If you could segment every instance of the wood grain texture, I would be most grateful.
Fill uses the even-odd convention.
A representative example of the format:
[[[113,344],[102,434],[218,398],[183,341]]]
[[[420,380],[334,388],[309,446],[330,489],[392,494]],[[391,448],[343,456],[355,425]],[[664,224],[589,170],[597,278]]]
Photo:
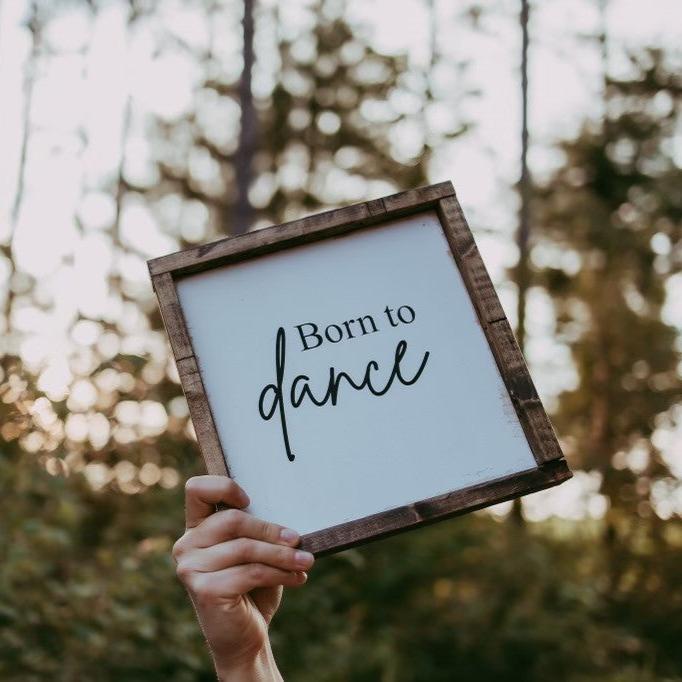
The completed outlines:
[[[162,318],[168,334],[171,346],[176,362],[192,356],[193,352],[182,311],[173,279],[170,273],[163,274],[152,277],[152,285],[157,297]]]
[[[405,210],[411,210],[431,204],[441,199],[455,194],[454,187],[450,181],[440,183],[402,192],[385,197],[381,200],[385,208],[386,213],[393,215],[397,212]]]
[[[300,547],[319,556],[336,552],[404,531],[424,526],[434,522],[466,513],[529,493],[555,486],[573,477],[564,459],[545,464],[541,467],[500,479],[452,492],[319,531],[303,536]]]
[[[416,211],[436,204],[439,199],[454,194],[454,189],[450,181],[401,193],[387,197],[325,212],[290,222],[241,235],[227,238],[148,261],[149,270],[152,277],[172,273],[176,276],[198,272],[205,269],[328,237],[342,234],[361,227],[373,224],[388,217]]]
[[[456,197],[448,197],[439,201],[438,210],[442,225],[461,274],[489,343],[499,369],[535,459],[539,465],[562,458],[563,454],[550,421],[543,407],[521,352],[463,214]]]
[[[208,473],[219,475],[229,475],[226,462],[205,391],[196,359],[192,356],[176,362],[177,367],[199,445]]]
[[[181,383],[187,402],[199,445],[208,473],[226,475],[228,471],[206,395],[196,359],[193,354],[190,338],[177,294],[174,280],[170,272],[152,277],[153,287],[156,293],[163,321],[166,328]]]
[[[505,314],[493,285],[457,199],[453,196],[438,201],[438,212],[443,228],[464,280],[468,288],[480,319],[488,323],[501,319],[505,319]]]
[[[506,318],[488,325],[486,333],[504,381],[536,461],[540,464],[562,458],[563,454],[552,425],[539,397],[513,332]]]

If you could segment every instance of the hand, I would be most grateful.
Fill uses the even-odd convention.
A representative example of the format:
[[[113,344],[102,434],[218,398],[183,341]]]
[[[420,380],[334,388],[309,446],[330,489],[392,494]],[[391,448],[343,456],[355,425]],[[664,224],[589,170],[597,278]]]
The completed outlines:
[[[302,585],[307,579],[306,571],[315,562],[312,554],[295,549],[301,539],[295,531],[258,519],[241,510],[249,505],[248,495],[232,480],[226,477],[206,475],[189,479],[186,486],[186,531],[172,549],[178,575],[191,597],[202,629],[212,653],[219,679],[231,681],[281,680],[269,643],[268,626],[281,601],[282,586],[293,587]],[[216,511],[217,504],[228,505],[229,509]]]

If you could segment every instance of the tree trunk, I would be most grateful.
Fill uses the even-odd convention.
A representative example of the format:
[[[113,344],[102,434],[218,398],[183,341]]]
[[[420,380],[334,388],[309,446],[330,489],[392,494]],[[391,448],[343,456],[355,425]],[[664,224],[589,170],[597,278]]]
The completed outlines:
[[[249,200],[248,193],[252,177],[252,167],[256,138],[256,128],[255,111],[252,90],[252,72],[254,60],[254,0],[244,0],[243,31],[243,69],[239,87],[239,95],[241,111],[239,142],[235,157],[236,190],[237,194],[231,224],[223,224],[224,229],[231,234],[241,234],[247,232],[253,224],[254,212]]]
[[[530,282],[530,272],[528,259],[530,227],[530,177],[527,159],[529,142],[528,123],[528,55],[529,35],[528,31],[529,13],[529,0],[521,0],[520,23],[522,35],[521,66],[521,93],[522,115],[521,135],[520,176],[518,187],[520,199],[519,218],[516,240],[519,254],[516,270],[517,298],[517,322],[516,335],[522,353],[525,349],[526,333],[526,312],[527,294]],[[512,506],[511,519],[519,525],[523,523],[521,500],[515,499]]]

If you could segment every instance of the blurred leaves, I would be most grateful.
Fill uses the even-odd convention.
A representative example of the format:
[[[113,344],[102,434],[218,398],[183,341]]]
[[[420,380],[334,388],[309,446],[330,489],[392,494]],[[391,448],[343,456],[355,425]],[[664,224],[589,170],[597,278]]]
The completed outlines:
[[[587,121],[577,137],[562,144],[563,164],[534,194],[533,284],[554,306],[557,342],[569,348],[578,380],[560,398],[554,419],[573,465],[595,473],[609,506],[603,519],[515,524],[482,512],[320,560],[305,588],[288,593],[271,633],[278,660],[287,679],[316,682],[345,680],[393,682],[463,680],[602,682],[673,682],[682,680],[682,527],[679,516],[680,483],[659,436],[680,420],[679,332],[664,319],[665,292],[682,265],[682,179],[678,154],[682,87],[672,55],[652,50],[630,57],[630,74],[608,79],[604,122]],[[215,679],[191,606],[175,578],[169,549],[183,528],[181,481],[200,470],[187,413],[143,267],[145,235],[167,250],[231,232],[239,52],[231,41],[240,3],[196,3],[208,27],[206,44],[176,28],[163,31],[155,2],[126,2],[128,40],[152,40],[154,56],[196,65],[187,107],[166,110],[150,96],[158,115],[142,119],[132,95],[125,108],[120,168],[84,189],[76,226],[91,249],[64,258],[67,275],[75,262],[93,265],[71,308],[60,297],[64,283],[17,269],[16,244],[1,244],[7,284],[2,311],[9,327],[0,370],[0,679],[10,682],[108,680],[195,681]],[[260,225],[426,183],[434,150],[471,123],[404,55],[383,55],[345,17],[343,3],[309,2],[294,24],[283,19],[284,4],[264,4],[257,11],[256,111],[260,135],[250,196]],[[83,7],[92,20],[100,3],[32,3],[30,77],[55,53],[43,51],[41,26],[65,7]],[[463,67],[434,55],[435,65],[457,74],[456,96],[470,94],[458,79]],[[59,308],[69,329],[65,337],[56,332],[48,313]],[[46,347],[35,344],[36,319],[51,329]],[[86,30],[79,54],[87,54],[92,34]],[[476,6],[471,21],[489,10]]]

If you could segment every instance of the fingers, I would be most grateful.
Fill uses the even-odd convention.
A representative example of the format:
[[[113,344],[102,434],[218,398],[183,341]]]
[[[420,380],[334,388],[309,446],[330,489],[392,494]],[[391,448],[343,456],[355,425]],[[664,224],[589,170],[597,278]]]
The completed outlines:
[[[300,536],[294,531],[276,524],[264,521],[237,509],[230,509],[214,513],[204,520],[201,524],[189,529],[182,538],[178,541],[176,549],[179,553],[194,548],[209,547],[232,539],[244,537],[269,543],[291,546],[296,546],[300,540]]]
[[[235,598],[257,588],[275,587],[279,586],[290,587],[300,586],[306,582],[308,576],[303,572],[290,572],[262,564],[252,563],[227,568],[220,571],[205,573],[194,572],[184,581],[192,594],[200,601],[214,602],[217,600]]]
[[[240,538],[202,549],[196,549],[187,553],[178,560],[178,572],[196,571],[201,572],[215,572],[233,566],[256,563],[263,564],[286,571],[308,571],[314,562],[314,557],[311,553],[289,547],[246,538]]]
[[[222,476],[200,476],[189,479],[186,486],[186,532],[176,543],[173,550],[178,575],[189,591],[199,598],[213,599],[235,597],[255,589],[282,586],[294,587],[303,584],[307,578],[305,573],[314,563],[313,554],[295,549],[301,539],[298,533],[282,526],[259,519],[241,510],[249,504],[248,496],[233,480]],[[230,509],[215,512],[218,504],[228,505]]]
[[[186,528],[192,528],[198,525],[205,519],[214,514],[216,506],[221,503],[231,507],[242,508],[248,506],[249,499],[245,492],[240,488],[234,480],[225,476],[206,475],[190,478],[187,482],[185,488]]]

